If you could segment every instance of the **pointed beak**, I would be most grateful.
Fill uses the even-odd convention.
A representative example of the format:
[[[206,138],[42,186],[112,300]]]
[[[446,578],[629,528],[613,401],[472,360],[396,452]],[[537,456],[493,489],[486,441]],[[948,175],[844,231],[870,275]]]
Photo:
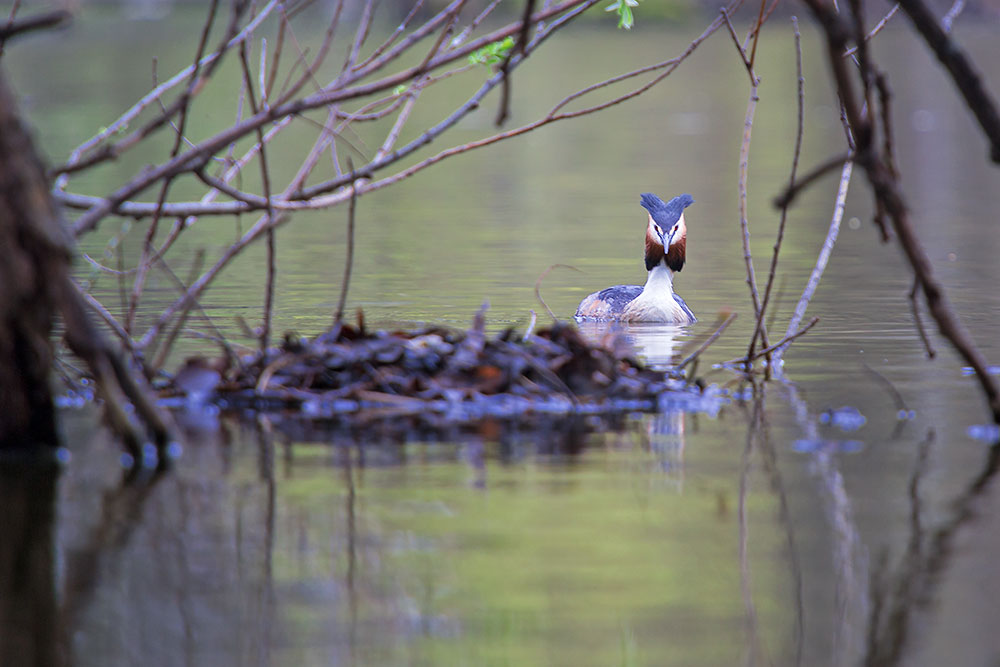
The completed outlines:
[[[658,226],[656,228],[661,240],[664,250],[667,251],[670,247],[677,229],[677,225],[675,223],[670,229],[665,232]]]

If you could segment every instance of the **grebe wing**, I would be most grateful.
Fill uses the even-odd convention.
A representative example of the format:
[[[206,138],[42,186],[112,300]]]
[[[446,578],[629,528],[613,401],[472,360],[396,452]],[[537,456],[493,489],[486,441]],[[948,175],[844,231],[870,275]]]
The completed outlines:
[[[620,315],[628,304],[643,292],[643,287],[635,285],[616,285],[591,294],[581,302],[575,316],[579,318],[614,319],[614,315]]]
[[[677,294],[673,292],[673,297],[687,315],[689,316],[691,323],[697,322],[697,319],[684,300]]]

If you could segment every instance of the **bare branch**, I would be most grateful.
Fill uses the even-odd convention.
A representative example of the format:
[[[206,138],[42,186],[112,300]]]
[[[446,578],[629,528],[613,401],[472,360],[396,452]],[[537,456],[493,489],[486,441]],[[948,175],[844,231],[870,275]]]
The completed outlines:
[[[296,115],[308,110],[327,106],[341,101],[363,97],[393,88],[417,76],[463,57],[479,48],[517,32],[519,25],[515,23],[495,31],[456,49],[439,54],[427,64],[409,68],[375,81],[350,86],[345,83],[309,96],[287,102],[282,102],[259,112],[157,167],[153,167],[109,195],[101,205],[96,206],[77,219],[74,224],[74,233],[78,235],[91,230],[106,216],[117,211],[121,204],[158,181],[184,171],[194,169],[207,162],[214,153],[259,127],[276,119]],[[536,22],[544,18],[567,14],[549,26],[549,32],[536,37],[536,45],[556,27],[564,24],[563,19],[576,16],[584,9],[594,4],[598,0],[568,0],[561,4],[538,13],[532,18]],[[368,74],[378,60],[367,67],[346,75],[347,82],[355,81]],[[398,55],[394,49],[384,54],[383,59]],[[396,48],[412,43],[408,38]],[[367,175],[362,168],[358,175]]]
[[[919,310],[919,303],[917,299],[920,289],[920,282],[918,278],[914,277],[913,285],[909,293],[909,298],[911,305],[911,309],[915,325],[926,352],[928,359],[932,359],[937,355],[925,330]]]
[[[515,48],[511,50],[505,58],[500,68],[504,75],[502,82],[501,100],[497,117],[495,121],[496,127],[500,128],[509,116],[510,94],[510,84],[509,69],[511,59],[517,52],[526,57],[531,27],[531,17],[534,11],[536,0],[525,0],[525,4],[521,24],[521,30]]]
[[[964,9],[965,5],[965,0],[955,0],[952,6],[940,22],[945,33],[950,33],[954,21],[961,13]]]
[[[536,298],[553,320],[558,323],[558,318],[543,299],[540,292],[542,282],[551,271],[556,268],[565,268],[580,272],[579,269],[571,265],[557,263],[549,266],[541,273],[535,283],[534,289]]]
[[[218,0],[212,0],[202,32],[188,86],[173,107],[164,111],[160,118],[165,119],[172,117],[175,111],[180,112],[176,130],[175,141],[170,154],[171,158],[176,157],[183,145],[189,106],[196,89],[200,84],[200,63],[207,45],[208,38],[216,15]],[[132,288],[125,324],[125,330],[131,332],[148,270],[151,265],[150,256],[154,254],[154,243],[162,210],[173,179],[169,177],[163,180],[157,202],[157,207],[146,235]],[[234,32],[238,16],[235,8],[230,31]]]
[[[865,41],[868,41],[875,37],[888,23],[892,19],[899,9],[899,5],[897,2],[890,10],[873,28],[866,36]],[[857,47],[853,47],[844,52],[844,57],[849,57],[855,55],[857,52]]]
[[[267,268],[265,283],[265,298],[263,318],[259,339],[262,362],[266,360],[271,330],[276,274],[276,254],[274,228],[268,228],[266,237],[267,257],[266,256]],[[275,211],[272,203],[270,178],[263,130],[257,126],[256,131],[259,148],[260,166],[264,198],[267,203],[267,221],[275,219]],[[254,92],[252,79],[245,44],[241,44],[239,50],[240,60],[243,73],[247,99],[253,114],[258,113],[258,106]]]
[[[753,31],[754,33],[754,39],[749,58],[747,61],[748,67],[751,71],[753,69],[755,62],[755,57],[760,34],[764,19],[766,0],[761,0],[759,14]]]
[[[801,329],[784,337],[777,343],[761,350],[754,355],[751,362],[766,356],[777,350],[785,347],[797,338],[803,335],[807,332],[819,321],[820,317],[813,317],[808,324]]]
[[[355,220],[357,195],[357,188],[352,185],[348,211],[347,248],[343,280],[339,299],[334,318],[334,327],[338,326],[342,323],[346,300],[349,287],[353,264]]]
[[[404,33],[412,20],[423,7],[424,0],[417,0],[413,5],[403,21],[383,43],[376,48],[370,56],[359,64],[355,65],[355,69],[367,66],[373,60],[378,57],[398,39],[400,35]],[[500,0],[495,0],[494,5]]]
[[[804,79],[802,61],[801,36],[799,32],[797,19],[794,15],[791,19],[795,40],[797,75],[797,129],[791,169],[789,179],[789,190],[795,182],[801,152],[804,130]],[[748,357],[752,355],[757,340],[764,330],[764,318],[770,298],[776,275],[777,265],[787,219],[788,207],[784,206],[781,211],[777,235],[773,249],[768,278],[756,324],[748,349]]]
[[[758,93],[758,80],[750,70],[752,81],[744,123],[744,128],[740,151],[738,188],[739,204],[739,218],[744,260],[746,271],[746,281],[749,288],[755,317],[759,320],[762,313],[761,302],[758,292],[750,246],[750,237],[747,204],[747,188],[750,142],[754,115],[759,98]],[[764,345],[767,345],[767,332],[762,330],[760,335]],[[748,358],[753,355],[748,354]]]
[[[744,49],[740,44],[738,36],[733,25],[730,20],[726,8],[721,8],[720,13],[724,20],[730,35],[750,78],[751,86],[756,86],[758,82],[753,70],[753,66]]]
[[[73,151],[67,163],[52,170],[52,174],[63,175],[78,171],[117,157],[165,124],[187,102],[183,100],[184,94],[160,116],[115,144],[108,144],[88,157],[83,157],[84,153],[93,148],[109,137],[127,128],[128,124],[150,105],[159,100],[163,93],[184,80],[194,81],[193,75],[199,70],[203,73],[198,79],[202,82],[209,77],[224,53],[230,48],[242,42],[249,37],[280,0],[271,0],[261,13],[240,33],[231,35],[214,53],[201,59],[149,93],[121,117],[93,138]],[[189,85],[188,97],[202,84]],[[56,186],[62,188],[66,184],[61,179]],[[235,16],[231,27],[235,28]]]
[[[725,330],[737,317],[737,313],[730,313],[704,342],[695,350],[678,364],[676,367],[677,370],[681,370],[689,364],[697,359],[706,349],[718,339]]]
[[[834,210],[827,234],[805,288],[798,302],[786,331],[786,337],[795,331],[805,314],[807,308],[824,272],[837,239],[846,203],[846,199],[853,169],[853,161],[849,159],[843,162],[841,177],[835,202]],[[779,360],[785,349],[779,346],[774,359]]]
[[[358,27],[355,32],[355,38],[343,67],[341,71],[346,71],[353,68],[358,59],[361,48],[369,36],[374,12],[374,0],[366,0],[362,13]]]
[[[27,32],[58,27],[68,22],[73,16],[67,11],[60,10],[36,15],[26,19],[14,20],[13,14],[4,25],[0,25],[0,49],[2,49],[5,41],[12,37],[18,36]]]
[[[850,153],[843,153],[832,157],[811,170],[797,182],[791,184],[773,200],[773,204],[776,208],[783,209],[788,207],[793,202],[800,192],[820,178],[836,168],[842,167],[845,162],[854,160]]]
[[[951,39],[946,31],[921,0],[900,0],[900,4],[928,45],[932,49],[951,76],[956,86],[979,123],[991,147],[990,158],[993,162],[1000,164],[1000,118],[995,101],[987,89],[980,75],[972,62],[958,44]]]
[[[885,211],[907,259],[920,283],[928,308],[938,325],[940,332],[975,371],[995,422],[1000,423],[1000,391],[993,377],[988,373],[985,360],[949,304],[942,286],[933,275],[932,265],[912,226],[908,210],[899,188],[897,178],[871,141],[871,131],[854,98],[852,81],[840,55],[845,49],[849,34],[838,15],[820,0],[805,0],[823,28],[827,39],[828,53],[839,95],[849,122],[857,141],[857,161],[864,168],[875,195],[879,210]],[[905,0],[900,3],[907,12],[918,7],[926,12],[918,0]],[[1000,140],[993,147],[996,159],[1000,160]],[[870,77],[870,73],[862,73],[863,78]],[[935,24],[933,29],[940,32],[940,27]],[[865,127],[865,132],[860,132],[857,127]],[[945,34],[944,40],[950,44]]]

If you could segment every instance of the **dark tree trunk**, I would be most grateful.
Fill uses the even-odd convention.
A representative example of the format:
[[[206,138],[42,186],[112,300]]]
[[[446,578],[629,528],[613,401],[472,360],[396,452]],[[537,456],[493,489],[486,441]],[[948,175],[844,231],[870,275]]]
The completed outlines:
[[[0,499],[4,509],[3,538],[0,542],[0,665],[36,665],[42,667],[63,665],[66,661],[61,641],[55,582],[55,565],[53,537],[55,533],[56,501],[58,470],[55,465],[29,464],[0,466]]]
[[[0,450],[22,447],[32,448],[56,444],[55,411],[49,382],[53,354],[50,334],[57,305],[53,285],[68,274],[72,243],[50,198],[48,180],[32,141],[18,113],[14,97],[0,72]]]

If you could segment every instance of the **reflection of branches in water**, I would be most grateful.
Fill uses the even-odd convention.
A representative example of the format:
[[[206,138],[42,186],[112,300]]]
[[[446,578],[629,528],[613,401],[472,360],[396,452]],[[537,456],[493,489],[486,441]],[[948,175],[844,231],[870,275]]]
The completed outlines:
[[[951,516],[925,539],[921,516],[922,512],[919,485],[926,472],[927,453],[935,435],[930,431],[921,446],[909,486],[911,507],[910,517],[910,535],[907,551],[896,573],[890,577],[885,573],[886,567],[880,567],[873,577],[872,594],[872,611],[864,665],[891,665],[900,664],[908,645],[914,615],[926,609],[934,599],[934,592],[951,560],[955,538],[960,528],[977,518],[976,503],[989,489],[1000,467],[1000,442],[994,444],[988,452],[986,460],[979,473],[953,502]]]
[[[100,584],[100,576],[106,562],[116,560],[129,544],[133,533],[140,525],[146,504],[162,477],[160,473],[148,479],[125,483],[106,492],[102,500],[100,518],[82,547],[67,553],[59,626],[65,634],[61,641],[68,656],[72,640],[70,634],[75,627],[78,615],[88,604]]]
[[[757,616],[752,594],[749,554],[749,526],[747,514],[747,504],[752,456],[755,450],[759,451],[764,470],[769,478],[771,491],[776,495],[779,506],[778,518],[784,529],[794,595],[794,665],[802,664],[804,641],[804,611],[802,571],[794,536],[785,488],[776,463],[775,451],[771,444],[766,411],[766,383],[755,387],[753,406],[748,415],[748,428],[746,442],[741,460],[738,509],[741,593],[745,610],[748,652],[744,659],[747,664],[754,664],[760,659],[766,663],[772,662],[763,652],[758,631]]]
[[[787,495],[777,462],[776,453],[770,439],[768,425],[765,419],[762,423],[758,446],[765,471],[770,479],[771,488],[777,497],[779,505],[779,519],[785,531],[786,543],[794,593],[795,623],[794,653],[795,657],[792,664],[801,665],[804,645],[804,623],[803,578],[801,564],[793,530]]]
[[[754,447],[754,442],[762,430],[765,397],[764,392],[765,386],[761,384],[759,395],[755,390],[755,397],[741,461],[738,504],[740,583],[742,600],[744,605],[747,654],[744,659],[744,664],[755,664],[757,656],[761,650],[758,633],[757,616],[751,588],[751,576],[748,552],[749,532],[746,509],[749,481],[750,462]]]
[[[274,625],[272,617],[274,594],[273,554],[275,543],[276,501],[276,487],[274,459],[275,444],[273,430],[269,420],[262,416],[258,421],[258,476],[266,490],[262,576],[257,596],[258,611],[254,615],[257,625],[255,636],[259,658],[264,658],[271,654],[272,639],[271,630]],[[242,540],[237,540],[237,544],[243,545]]]
[[[347,525],[347,537],[345,547],[347,558],[347,571],[345,577],[347,590],[350,619],[348,634],[348,648],[352,665],[356,661],[358,616],[357,566],[356,494],[353,455],[355,447],[347,446],[342,446],[338,448],[340,455],[339,460],[342,467],[347,491],[345,498],[345,514]],[[363,465],[364,460],[360,455],[363,448],[358,444],[356,448],[359,455],[359,465]]]
[[[811,463],[811,471],[821,480],[826,512],[831,523],[834,544],[833,557],[834,562],[836,623],[833,629],[831,665],[849,663],[849,657],[860,649],[860,638],[855,636],[851,626],[851,618],[864,618],[867,614],[865,608],[868,597],[863,574],[867,567],[867,557],[855,524],[849,496],[846,491],[843,477],[838,468],[833,451],[827,447],[820,446],[815,449]],[[809,440],[819,442],[817,421],[810,413],[807,403],[799,396],[797,386],[783,377],[781,385],[785,388],[797,421]]]

